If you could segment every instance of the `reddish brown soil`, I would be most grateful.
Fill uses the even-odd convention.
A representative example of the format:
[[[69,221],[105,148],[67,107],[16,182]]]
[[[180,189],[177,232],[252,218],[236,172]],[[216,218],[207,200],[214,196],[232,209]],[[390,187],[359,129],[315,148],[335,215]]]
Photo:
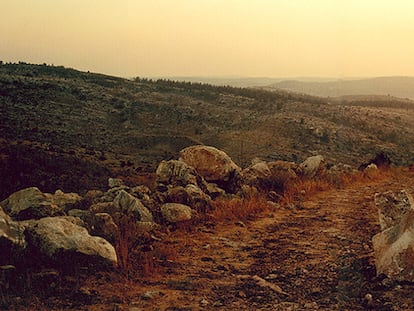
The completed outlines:
[[[363,183],[357,183],[340,190],[325,191],[289,208],[279,208],[254,220],[243,223],[224,223],[203,225],[191,232],[177,230],[164,237],[160,245],[166,249],[174,249],[176,253],[173,259],[160,262],[154,275],[138,277],[128,280],[118,275],[99,274],[77,285],[79,297],[72,296],[72,301],[47,298],[38,303],[47,309],[107,310],[288,310],[414,310],[413,290],[414,284],[398,284],[381,276],[376,276],[371,238],[379,231],[376,208],[373,199],[376,192],[406,189],[414,194],[414,172],[406,171],[395,176]],[[370,304],[364,297],[368,294],[372,296]]]

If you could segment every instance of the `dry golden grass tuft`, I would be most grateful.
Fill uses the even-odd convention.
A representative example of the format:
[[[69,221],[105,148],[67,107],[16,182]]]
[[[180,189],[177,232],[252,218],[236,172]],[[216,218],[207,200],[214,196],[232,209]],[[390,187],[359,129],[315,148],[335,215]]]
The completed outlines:
[[[121,271],[126,272],[131,269],[131,263],[130,259],[131,249],[134,247],[139,231],[134,221],[130,217],[124,216],[119,220],[118,229],[118,233],[116,247],[115,247],[118,259],[118,266]]]
[[[223,220],[230,221],[234,221],[238,220],[242,221],[251,219],[259,214],[270,210],[270,207],[268,203],[265,195],[260,193],[244,198],[220,199],[214,201],[211,213],[211,217],[217,221]]]
[[[382,168],[378,169],[374,169],[366,171],[354,171],[352,172],[339,174],[334,176],[326,175],[314,179],[300,178],[286,185],[282,195],[281,204],[291,204],[297,201],[301,198],[306,199],[310,198],[318,193],[335,189],[340,189],[355,184],[362,184],[398,176],[400,169],[396,168]]]

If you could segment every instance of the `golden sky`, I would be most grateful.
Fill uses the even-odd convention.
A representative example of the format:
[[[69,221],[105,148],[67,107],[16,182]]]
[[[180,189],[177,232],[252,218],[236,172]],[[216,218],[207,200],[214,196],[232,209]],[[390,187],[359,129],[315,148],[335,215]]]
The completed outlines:
[[[46,63],[126,77],[139,76],[222,76],[267,77],[354,77],[401,75],[414,75],[414,1],[410,0],[1,0],[0,17],[0,60],[8,62],[24,61],[34,63]]]

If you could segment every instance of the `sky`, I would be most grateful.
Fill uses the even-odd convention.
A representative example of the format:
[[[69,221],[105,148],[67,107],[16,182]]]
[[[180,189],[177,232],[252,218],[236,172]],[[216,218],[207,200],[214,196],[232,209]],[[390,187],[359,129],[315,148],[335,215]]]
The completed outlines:
[[[190,76],[217,77],[333,77],[414,76],[414,1],[409,0],[77,0],[1,0],[0,21],[0,60],[11,62],[45,63],[125,77]]]

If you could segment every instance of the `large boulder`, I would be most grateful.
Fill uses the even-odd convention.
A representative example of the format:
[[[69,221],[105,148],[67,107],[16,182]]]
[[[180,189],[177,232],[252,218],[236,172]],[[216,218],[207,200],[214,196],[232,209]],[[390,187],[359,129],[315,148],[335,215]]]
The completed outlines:
[[[149,210],[144,206],[140,200],[128,193],[124,190],[121,190],[115,198],[113,202],[114,206],[119,217],[125,215],[133,219],[137,222],[153,222],[153,217]]]
[[[373,246],[375,253],[375,260],[377,272],[377,275],[384,274],[390,278],[399,281],[403,281],[414,282],[414,210],[412,209],[404,215],[400,223],[387,229],[380,233],[376,234],[373,238]]]
[[[406,213],[413,209],[412,202],[413,200],[410,194],[409,194],[404,190],[400,190],[402,191],[396,193],[392,191],[381,193],[375,194],[375,203],[378,209],[379,215],[379,220],[381,231],[383,231],[391,227],[399,224]]]
[[[308,178],[310,178],[319,177],[325,175],[327,170],[326,165],[326,163],[323,156],[321,155],[315,155],[317,156],[312,156],[308,158],[303,162],[299,165],[300,169],[301,169],[304,176]]]
[[[64,215],[64,211],[63,208],[54,203],[52,197],[43,193],[36,187],[31,187],[16,192],[0,203],[8,215],[10,215],[13,219],[18,220],[38,219],[43,217]]]
[[[377,275],[384,274],[390,278],[399,281],[403,281],[414,282],[414,203],[412,197],[404,191],[396,194],[390,192],[376,196],[376,203],[380,210],[381,228],[385,229],[373,237],[373,245],[375,253]]]
[[[177,223],[185,221],[188,221],[192,219],[192,213],[193,215],[192,209],[188,206],[183,204],[173,203],[167,203],[161,206],[161,212],[163,217],[167,222],[172,223]]]
[[[28,256],[32,256],[34,263],[41,265],[60,267],[70,270],[76,270],[82,267],[86,267],[92,270],[96,270],[110,268],[117,265],[117,257],[114,247],[107,241],[100,237],[91,236],[86,229],[78,225],[79,221],[73,217],[68,216],[64,217],[46,217],[36,221],[28,221],[25,233],[28,246]]]
[[[25,239],[23,234],[24,228],[17,222],[12,221],[12,219],[5,213],[1,207],[0,208],[0,261],[0,265],[6,264],[10,264],[13,257],[25,248],[26,244]]]
[[[180,151],[180,160],[195,168],[198,173],[208,182],[213,182],[217,184],[226,191],[234,193],[238,187],[237,181],[241,172],[241,168],[235,164],[229,156],[224,152],[213,147],[209,146],[198,145],[188,147]]]

